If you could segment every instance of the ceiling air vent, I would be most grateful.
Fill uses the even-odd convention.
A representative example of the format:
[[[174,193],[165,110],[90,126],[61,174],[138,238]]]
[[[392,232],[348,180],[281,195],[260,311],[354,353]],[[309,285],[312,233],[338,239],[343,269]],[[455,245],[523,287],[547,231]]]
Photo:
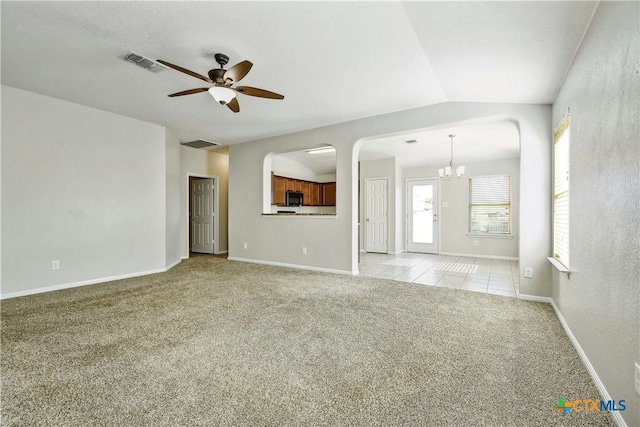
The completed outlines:
[[[215,146],[219,146],[222,144],[218,143],[200,139],[198,140],[181,143],[181,145],[187,146],[195,148],[207,148]]]
[[[166,69],[165,67],[158,63],[150,59],[144,57],[133,52],[131,52],[122,58],[128,62],[132,63],[136,65],[154,73],[158,73]]]

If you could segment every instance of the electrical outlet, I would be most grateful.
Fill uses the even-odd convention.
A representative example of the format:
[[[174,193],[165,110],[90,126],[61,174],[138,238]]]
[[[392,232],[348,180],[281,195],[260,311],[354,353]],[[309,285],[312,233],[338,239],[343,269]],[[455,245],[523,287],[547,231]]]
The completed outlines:
[[[248,247],[248,245],[245,241],[244,245],[244,249],[247,249]]]
[[[640,395],[640,364],[636,363],[635,364],[635,387],[636,393]]]
[[[525,267],[524,273],[524,277],[527,278],[532,278],[533,276],[533,268],[531,267]]]
[[[60,269],[60,261],[58,260],[53,260],[52,263],[52,270],[56,270]]]
[[[307,249],[306,247],[302,247],[302,254],[307,255]]]
[[[473,240],[473,244],[474,246],[478,246],[478,240]]]

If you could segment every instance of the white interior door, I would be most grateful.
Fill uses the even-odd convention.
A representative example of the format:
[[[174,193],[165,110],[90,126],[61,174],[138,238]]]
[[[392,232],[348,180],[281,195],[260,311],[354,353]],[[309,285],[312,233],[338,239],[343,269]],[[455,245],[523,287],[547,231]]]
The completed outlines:
[[[205,179],[192,179],[192,195],[191,218],[192,222],[191,251],[198,253],[214,253],[214,192],[214,179],[209,178]]]
[[[408,240],[407,249],[409,252],[432,253],[438,253],[437,201],[438,191],[438,179],[422,179],[420,180],[411,180],[407,181],[407,193],[406,197],[407,203],[408,223],[407,230]]]
[[[365,213],[366,241],[366,246],[365,248],[367,252],[388,253],[388,179],[365,179],[365,189],[366,209]]]

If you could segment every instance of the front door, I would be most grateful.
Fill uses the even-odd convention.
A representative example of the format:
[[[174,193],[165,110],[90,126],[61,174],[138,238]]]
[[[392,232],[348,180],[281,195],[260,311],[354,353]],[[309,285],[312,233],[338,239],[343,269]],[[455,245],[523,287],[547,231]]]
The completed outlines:
[[[365,179],[365,187],[366,209],[365,213],[366,233],[366,252],[388,253],[388,181],[385,177],[384,179]]]
[[[407,191],[406,198],[407,202],[408,222],[407,232],[408,236],[408,241],[407,250],[410,252],[429,253],[438,253],[437,200],[438,179],[407,180]]]
[[[214,179],[208,178],[206,179],[192,179],[192,191],[191,221],[192,219],[191,251],[198,253],[214,253]]]

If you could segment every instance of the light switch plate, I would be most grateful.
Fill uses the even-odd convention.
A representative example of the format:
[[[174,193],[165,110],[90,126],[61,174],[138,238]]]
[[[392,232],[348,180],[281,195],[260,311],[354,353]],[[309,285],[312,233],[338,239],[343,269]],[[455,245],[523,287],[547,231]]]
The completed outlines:
[[[640,395],[640,364],[636,363],[635,364],[635,387],[636,393]]]

